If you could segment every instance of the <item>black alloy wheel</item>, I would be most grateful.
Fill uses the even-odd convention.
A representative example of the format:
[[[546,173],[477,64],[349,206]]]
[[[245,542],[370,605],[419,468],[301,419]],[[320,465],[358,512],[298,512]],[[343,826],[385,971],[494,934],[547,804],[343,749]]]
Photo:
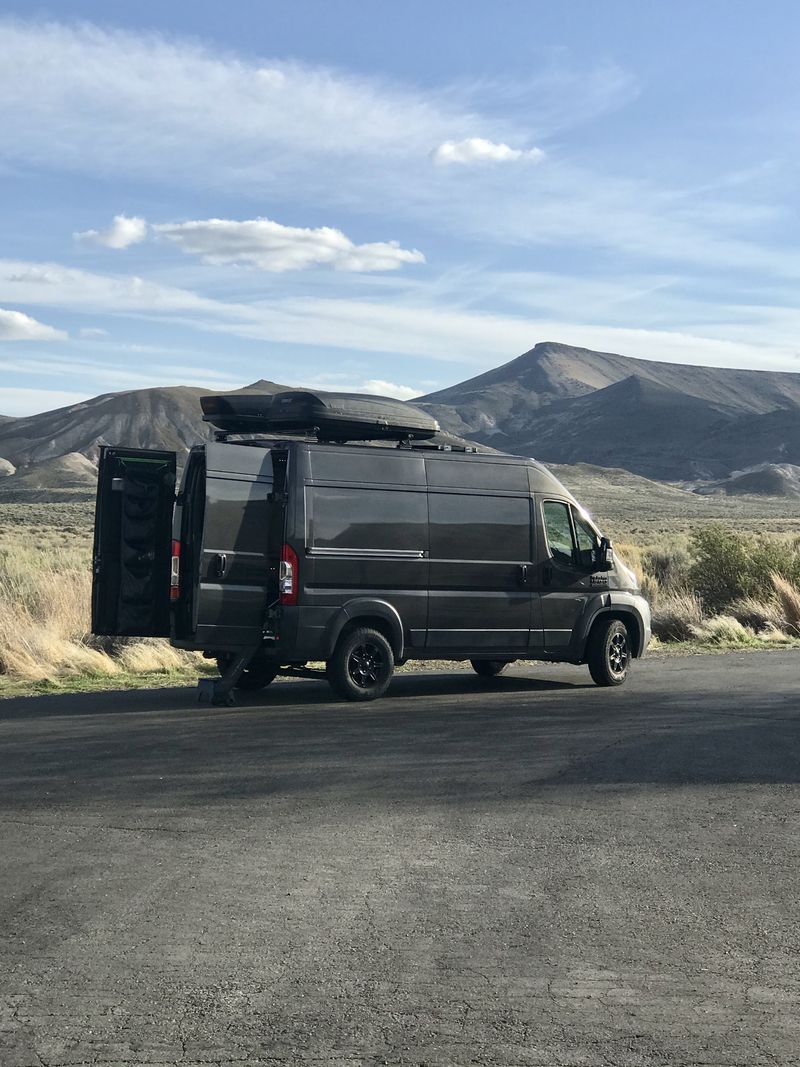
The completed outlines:
[[[328,664],[327,673],[332,689],[340,696],[351,701],[367,701],[376,699],[386,691],[394,671],[394,656],[391,646],[382,633],[367,627],[350,630],[341,637]]]
[[[619,619],[601,620],[593,627],[587,646],[587,660],[591,676],[595,683],[600,686],[615,686],[623,684],[627,677],[632,657],[628,632],[623,622]]]

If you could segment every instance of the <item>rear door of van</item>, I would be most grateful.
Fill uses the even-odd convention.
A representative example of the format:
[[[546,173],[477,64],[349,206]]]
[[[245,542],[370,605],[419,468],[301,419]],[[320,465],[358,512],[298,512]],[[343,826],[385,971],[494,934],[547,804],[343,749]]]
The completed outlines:
[[[167,451],[131,449],[103,446],[100,455],[93,550],[92,629],[95,634],[152,637],[168,636],[170,631],[170,591],[171,533],[176,477],[176,453]]]
[[[263,633],[270,596],[270,529],[273,470],[272,454],[270,449],[239,444],[210,443],[205,446],[204,505],[202,539],[194,610],[195,630],[193,643],[198,647],[214,651],[246,647],[258,643]]]

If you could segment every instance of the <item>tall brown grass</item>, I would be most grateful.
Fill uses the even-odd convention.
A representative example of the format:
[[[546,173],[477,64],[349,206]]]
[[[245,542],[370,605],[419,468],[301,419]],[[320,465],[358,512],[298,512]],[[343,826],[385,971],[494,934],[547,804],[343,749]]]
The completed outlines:
[[[795,634],[800,635],[800,590],[790,582],[777,573],[772,573],[772,582],[783,611],[784,619],[787,629]]]
[[[91,577],[88,550],[84,543],[40,548],[28,543],[0,546],[0,674],[16,680],[36,681],[81,675],[108,676],[126,672],[171,672],[192,664],[194,657],[171,648],[166,641],[141,640],[118,642],[113,651],[101,647],[90,632]]]

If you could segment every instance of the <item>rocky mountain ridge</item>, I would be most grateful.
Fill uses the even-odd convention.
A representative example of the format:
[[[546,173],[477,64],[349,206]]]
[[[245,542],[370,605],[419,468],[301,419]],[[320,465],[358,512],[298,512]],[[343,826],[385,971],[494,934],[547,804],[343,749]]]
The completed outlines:
[[[721,493],[733,473],[771,465],[782,467],[800,465],[800,374],[675,365],[544,342],[502,366],[412,402],[434,413],[446,432],[501,450],[534,456],[544,462],[622,468],[647,478],[680,483],[712,482]],[[119,444],[141,448],[166,448],[185,455],[191,445],[210,436],[199,407],[199,397],[213,390],[176,386],[104,394],[75,405],[23,418],[0,417],[0,492],[52,490],[90,483],[101,444]],[[279,392],[291,387],[263,379],[236,391]],[[787,477],[775,474],[745,481],[744,485],[782,486]]]

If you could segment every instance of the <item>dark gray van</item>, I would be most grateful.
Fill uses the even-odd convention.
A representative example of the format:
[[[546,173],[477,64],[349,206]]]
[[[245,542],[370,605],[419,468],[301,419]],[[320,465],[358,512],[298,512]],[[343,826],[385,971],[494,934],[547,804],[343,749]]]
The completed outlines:
[[[267,685],[277,674],[323,660],[334,692],[351,700],[370,700],[386,691],[395,666],[411,659],[469,660],[479,676],[496,677],[510,662],[526,659],[586,663],[597,685],[620,685],[626,678],[632,658],[643,656],[650,637],[650,613],[632,575],[572,496],[546,468],[532,459],[423,445],[409,438],[381,446],[270,437],[230,441],[223,432],[218,440],[195,446],[189,454],[177,498],[175,453],[105,447],[101,456],[94,547],[93,630],[106,635],[168,636],[176,647],[199,650],[218,661],[222,675],[213,696],[225,701],[233,686],[254,689]]]

